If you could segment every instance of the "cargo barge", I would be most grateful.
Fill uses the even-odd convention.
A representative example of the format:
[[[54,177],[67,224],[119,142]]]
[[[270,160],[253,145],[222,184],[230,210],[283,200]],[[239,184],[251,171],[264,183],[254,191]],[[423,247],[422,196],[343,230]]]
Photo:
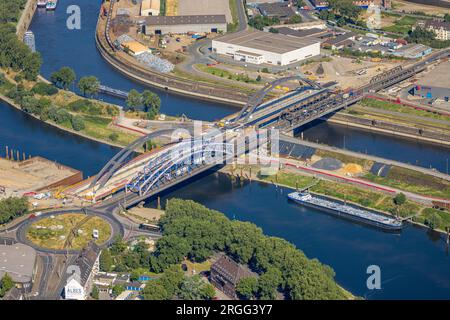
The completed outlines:
[[[325,211],[332,214],[349,220],[391,231],[400,231],[403,227],[403,223],[398,219],[391,217],[355,206],[337,202],[313,195],[308,192],[295,192],[288,194],[288,199],[305,206]]]
[[[48,0],[38,0],[37,3],[37,7],[40,8],[46,8]]]

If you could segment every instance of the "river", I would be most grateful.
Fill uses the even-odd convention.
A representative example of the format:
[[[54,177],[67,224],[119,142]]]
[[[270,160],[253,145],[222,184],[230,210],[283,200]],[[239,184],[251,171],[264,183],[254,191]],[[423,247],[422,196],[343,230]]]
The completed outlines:
[[[233,183],[225,175],[213,174],[203,176],[168,193],[164,194],[164,198],[178,197],[195,200],[209,207],[224,212],[228,217],[255,223],[269,235],[279,236],[292,242],[309,256],[329,265],[336,271],[336,279],[341,285],[355,294],[371,299],[450,299],[450,260],[442,238],[439,234],[414,226],[409,226],[398,235],[383,232],[341,220],[315,210],[303,208],[286,200],[287,189],[254,182],[241,185]],[[98,171],[116,152],[115,148],[72,135],[42,123],[5,104],[0,102],[0,155],[5,145],[33,155],[39,155],[82,170],[88,176]],[[99,5],[86,0],[79,1],[84,19],[93,21],[75,35],[55,26],[60,21],[68,1],[61,0],[56,14],[38,13],[33,21],[32,29],[37,36],[37,44],[44,57],[43,75],[47,75],[58,66],[67,65],[74,67],[79,75],[95,73],[106,84],[122,89],[137,87],[134,83],[113,72],[100,58],[95,49],[93,38],[93,29],[88,27],[94,24]],[[163,108],[185,113],[194,112],[189,116],[205,118],[206,113],[227,113],[230,107],[195,101],[170,95],[164,95]],[[382,290],[368,290],[366,286],[366,268],[370,265],[377,265],[381,267]],[[381,136],[368,134],[364,145],[383,150],[385,141]],[[411,158],[415,159],[424,151],[416,147],[410,146]],[[329,136],[334,132],[320,132]]]

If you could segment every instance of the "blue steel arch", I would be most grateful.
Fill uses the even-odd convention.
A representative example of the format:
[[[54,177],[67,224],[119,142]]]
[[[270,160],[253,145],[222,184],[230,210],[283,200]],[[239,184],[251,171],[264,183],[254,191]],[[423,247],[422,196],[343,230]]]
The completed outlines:
[[[126,192],[135,192],[142,196],[153,190],[157,189],[161,184],[186,175],[190,173],[195,169],[206,165],[217,164],[218,159],[217,154],[222,157],[221,161],[234,156],[234,144],[222,142],[218,143],[213,141],[197,143],[193,140],[181,144],[174,149],[169,150],[164,154],[156,158],[151,160],[145,165],[143,169],[125,188]],[[212,161],[209,159],[216,158]]]

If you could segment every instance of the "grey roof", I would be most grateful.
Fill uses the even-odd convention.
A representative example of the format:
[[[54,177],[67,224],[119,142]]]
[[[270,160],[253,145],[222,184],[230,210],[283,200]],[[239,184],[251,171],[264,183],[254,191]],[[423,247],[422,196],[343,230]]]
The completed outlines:
[[[308,46],[319,42],[318,40],[306,37],[302,38],[292,36],[260,31],[256,30],[250,31],[245,30],[239,32],[228,34],[214,39],[213,42],[215,41],[237,45],[249,48],[282,54]]]
[[[14,282],[19,283],[26,283],[31,282],[35,265],[36,259],[36,251],[32,247],[19,243],[11,245],[0,245],[0,278],[2,278],[6,272],[12,278]]]
[[[336,45],[342,42],[344,42],[353,37],[357,35],[356,34],[352,32],[349,32],[338,36],[335,38],[329,39],[324,42],[327,43],[331,45]]]
[[[80,284],[84,287],[93,269],[93,267],[97,259],[100,254],[101,249],[95,242],[91,241],[79,254],[73,263],[80,268],[81,275],[80,276]]]
[[[317,28],[314,28],[302,30],[296,30],[286,27],[279,27],[281,28],[277,28],[277,29],[280,34],[289,35],[297,37],[305,37],[312,36],[317,34],[321,34],[326,32],[326,30],[321,29]]]
[[[149,16],[145,18],[147,25],[185,25],[206,24],[226,24],[226,15],[185,15],[183,16]]]
[[[295,11],[287,4],[282,2],[283,3],[268,3],[260,4],[258,7],[260,11],[264,16],[277,17],[283,18],[288,17],[295,15]]]

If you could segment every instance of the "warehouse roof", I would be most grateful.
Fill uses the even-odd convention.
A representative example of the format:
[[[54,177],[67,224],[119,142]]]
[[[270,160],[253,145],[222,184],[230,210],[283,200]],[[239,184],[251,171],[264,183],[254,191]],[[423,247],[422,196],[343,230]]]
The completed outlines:
[[[226,15],[185,15],[183,16],[152,16],[146,17],[146,23],[149,25],[183,25],[204,24],[210,24],[221,23],[226,24]]]
[[[145,10],[154,10],[159,11],[160,9],[160,0],[143,0],[141,4],[141,12]]]
[[[266,32],[258,31],[243,31],[225,35],[212,40],[215,41],[237,45],[249,48],[278,53],[285,53],[305,47],[319,42],[320,41],[310,38],[302,38],[286,35]]]
[[[265,4],[260,4],[258,8],[259,8],[260,12],[265,16],[276,17],[284,18],[285,17],[290,17],[296,14],[295,13],[295,12],[291,6],[285,3],[263,3]]]
[[[16,283],[26,283],[31,282],[35,265],[36,257],[36,251],[29,246],[17,243],[12,245],[0,245],[0,280],[6,272]]]
[[[302,30],[296,30],[286,27],[279,27],[281,28],[277,28],[277,29],[280,34],[289,35],[297,37],[306,37],[324,33],[327,31],[319,28],[314,28]]]

